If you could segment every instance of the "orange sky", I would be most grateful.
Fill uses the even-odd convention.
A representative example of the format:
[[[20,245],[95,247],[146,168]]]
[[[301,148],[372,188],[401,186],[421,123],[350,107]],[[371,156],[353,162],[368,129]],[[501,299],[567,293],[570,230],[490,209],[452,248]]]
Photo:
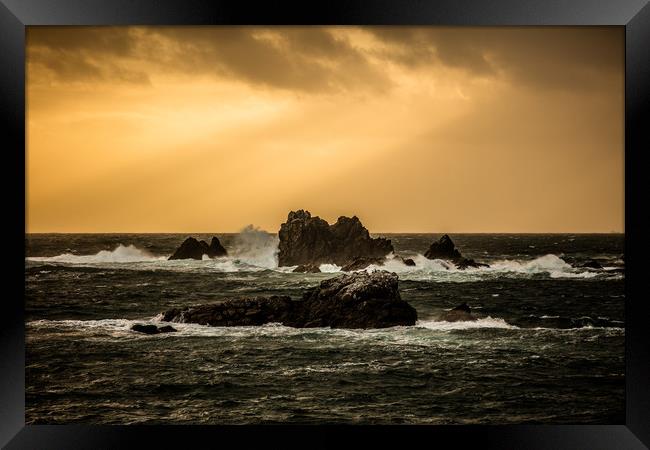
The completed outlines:
[[[372,232],[623,232],[624,221],[624,33],[622,27],[580,28],[302,27],[27,27],[27,232],[234,232],[251,223],[275,233],[291,209],[306,209],[328,220],[355,213]]]

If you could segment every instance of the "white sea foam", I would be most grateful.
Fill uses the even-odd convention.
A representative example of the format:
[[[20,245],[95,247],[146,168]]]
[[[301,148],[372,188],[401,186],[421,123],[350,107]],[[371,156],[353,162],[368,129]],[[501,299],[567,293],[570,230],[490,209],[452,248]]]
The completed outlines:
[[[155,256],[132,245],[118,245],[113,251],[101,251],[93,255],[75,255],[68,253],[52,257],[27,257],[26,261],[39,262],[90,265],[98,265],[120,263],[131,263],[134,269],[142,268],[161,270],[232,272],[257,272],[270,269],[282,273],[291,272],[295,267],[278,267],[278,237],[250,225],[242,230],[234,239],[228,251],[228,256],[211,258],[204,255],[203,260],[178,260],[168,261],[166,256]],[[602,276],[611,278],[622,279],[625,275],[579,268],[574,268],[557,255],[549,254],[530,260],[505,260],[489,261],[490,267],[470,268],[460,270],[451,262],[439,259],[429,260],[421,254],[409,255],[415,262],[416,266],[407,266],[401,259],[389,254],[384,265],[370,265],[364,271],[385,270],[397,273],[401,280],[423,281],[428,280],[464,282],[504,276],[532,276],[538,274],[545,274],[552,278],[565,278],[586,279]],[[341,271],[341,267],[334,264],[322,264],[319,269],[324,273],[334,274]]]
[[[133,245],[126,246],[119,244],[113,251],[103,250],[93,255],[76,255],[67,253],[52,257],[31,257],[25,258],[29,261],[50,262],[56,262],[74,264],[90,264],[113,263],[126,263],[165,260],[165,256],[154,256],[144,250],[137,248]]]
[[[416,323],[416,327],[426,328],[431,330],[442,331],[458,330],[482,328],[518,329],[518,327],[509,324],[500,318],[493,318],[489,316],[487,317],[478,319],[475,321],[461,321],[453,322],[429,320],[419,321]]]

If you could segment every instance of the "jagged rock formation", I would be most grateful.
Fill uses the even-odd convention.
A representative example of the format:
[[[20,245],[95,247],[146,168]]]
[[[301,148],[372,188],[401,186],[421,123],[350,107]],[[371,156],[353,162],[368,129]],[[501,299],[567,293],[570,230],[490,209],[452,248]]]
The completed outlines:
[[[398,289],[398,278],[396,274],[383,271],[377,271],[370,273],[362,272],[341,275],[321,282],[319,286],[305,292],[302,299],[295,301],[286,296],[258,297],[243,299],[231,299],[215,304],[195,306],[182,309],[173,309],[163,313],[163,320],[217,326],[235,326],[258,325],[271,322],[278,322],[290,327],[382,328],[400,325],[413,325],[417,319],[417,314],[414,308],[401,299]]]
[[[184,259],[194,259],[201,260],[204,254],[211,258],[227,255],[227,251],[221,244],[217,237],[213,237],[209,245],[203,240],[199,241],[192,237],[188,237],[174,253],[168,258],[169,260]]]
[[[472,259],[463,257],[449,236],[446,234],[441,237],[439,241],[432,243],[429,249],[425,252],[424,256],[429,259],[440,259],[452,261],[458,270],[463,270],[469,267],[477,268],[480,267],[489,267],[489,264],[479,263]]]
[[[307,210],[290,211],[286,222],[282,224],[279,233],[279,251],[278,258],[279,266],[287,266],[308,264],[317,265],[328,263],[343,266],[352,263],[357,257],[382,258],[394,250],[390,240],[382,238],[371,238],[368,231],[356,216],[351,218],[342,216],[334,224],[330,225],[324,220],[316,216],[312,217]]]
[[[463,321],[475,321],[478,319],[471,314],[471,310],[467,303],[462,303],[464,304],[459,305],[442,315],[441,320],[450,322]]]

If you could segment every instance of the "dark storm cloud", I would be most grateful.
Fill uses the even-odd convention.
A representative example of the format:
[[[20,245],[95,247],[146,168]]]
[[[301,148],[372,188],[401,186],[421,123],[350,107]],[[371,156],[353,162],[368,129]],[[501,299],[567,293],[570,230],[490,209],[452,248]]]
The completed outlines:
[[[465,70],[469,73],[478,76],[497,74],[516,83],[535,88],[583,89],[592,87],[603,81],[609,81],[623,74],[623,30],[610,27],[580,27],[565,28],[561,27],[493,28],[446,28],[368,27],[369,31],[388,47],[383,56],[400,64],[414,68],[436,63]]]
[[[104,80],[120,82],[148,82],[148,73],[158,72],[225,77],[259,86],[307,92],[340,91],[355,89],[385,89],[392,85],[380,61],[392,62],[408,71],[440,66],[461,70],[474,77],[498,77],[514,84],[536,89],[590,89],[621,78],[623,66],[623,34],[621,30],[603,27],[579,28],[513,28],[365,27],[382,45],[370,50],[357,48],[345,28],[301,27],[153,27],[133,28],[99,27],[33,27],[28,31],[28,62],[43,67],[59,81],[81,81]]]
[[[136,56],[137,40],[131,29],[116,27],[28,27],[26,38],[28,64],[32,64],[44,68],[59,81],[67,82],[82,81],[96,81],[100,80],[145,83],[150,82],[146,72],[127,69],[122,63],[122,59]]]

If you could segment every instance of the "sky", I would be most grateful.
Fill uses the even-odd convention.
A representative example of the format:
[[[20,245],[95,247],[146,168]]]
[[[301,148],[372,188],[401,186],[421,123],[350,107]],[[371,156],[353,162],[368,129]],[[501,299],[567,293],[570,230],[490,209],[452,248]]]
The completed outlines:
[[[372,233],[403,232],[491,233],[564,232],[624,232],[624,31],[622,27],[222,27],[31,27],[27,27],[26,232],[235,232],[250,224],[275,233],[290,210],[305,209],[333,223],[340,215],[357,215]]]

